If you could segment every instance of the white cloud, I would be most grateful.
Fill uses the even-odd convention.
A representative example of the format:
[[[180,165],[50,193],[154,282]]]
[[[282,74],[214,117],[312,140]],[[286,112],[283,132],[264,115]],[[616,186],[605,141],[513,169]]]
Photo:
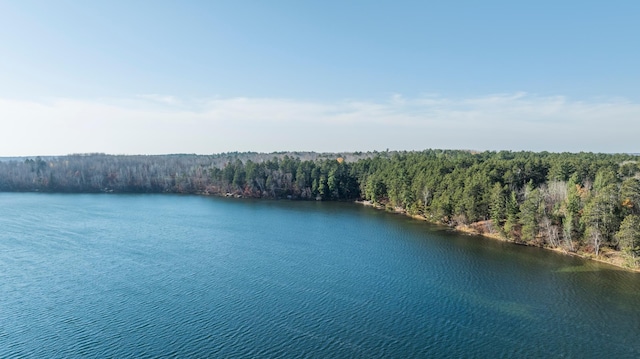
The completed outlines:
[[[547,97],[516,93],[457,99],[428,95],[409,99],[396,93],[384,102],[346,100],[332,103],[273,98],[241,98],[184,99],[163,95],[143,95],[129,99],[101,99],[97,100],[55,99],[43,102],[0,99],[0,156],[62,154],[82,152],[133,153],[210,153],[228,151],[253,151],[304,150],[327,151],[446,148],[574,151],[639,152],[637,135],[640,131],[640,104],[622,100],[572,101],[562,96]]]
[[[177,105],[181,105],[181,101],[177,98],[173,96],[166,95],[152,94],[146,94],[144,95],[139,95],[138,97],[142,99],[145,99],[150,101],[168,105],[176,106]]]

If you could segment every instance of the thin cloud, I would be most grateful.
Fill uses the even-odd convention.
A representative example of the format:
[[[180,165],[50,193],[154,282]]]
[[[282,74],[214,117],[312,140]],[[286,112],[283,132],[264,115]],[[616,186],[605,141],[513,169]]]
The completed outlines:
[[[539,96],[522,93],[512,93],[456,99],[432,95],[410,98],[395,94],[384,101],[356,101],[320,102],[275,98],[245,98],[182,99],[165,95],[146,95],[125,99],[100,99],[91,101],[74,99],[54,99],[43,102],[0,99],[0,114],[2,128],[0,134],[0,156],[62,154],[82,152],[133,153],[211,153],[229,151],[255,151],[304,150],[327,151],[445,148],[612,152],[640,152],[636,134],[640,132],[640,104],[618,99],[586,101],[573,101],[562,96]]]
[[[150,101],[159,103],[172,106],[181,105],[182,103],[179,99],[173,96],[156,94],[145,94],[143,95],[139,95],[138,97],[142,99],[145,99]]]

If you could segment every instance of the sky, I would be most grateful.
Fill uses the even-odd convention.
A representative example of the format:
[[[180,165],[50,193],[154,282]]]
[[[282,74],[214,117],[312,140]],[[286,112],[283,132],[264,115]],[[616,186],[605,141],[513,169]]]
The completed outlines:
[[[215,153],[235,151],[314,151],[327,152],[442,149],[620,152],[640,153],[640,45],[640,2],[628,0],[448,1],[299,1],[117,1],[64,1],[0,0],[0,156],[28,156],[99,152],[115,154]]]

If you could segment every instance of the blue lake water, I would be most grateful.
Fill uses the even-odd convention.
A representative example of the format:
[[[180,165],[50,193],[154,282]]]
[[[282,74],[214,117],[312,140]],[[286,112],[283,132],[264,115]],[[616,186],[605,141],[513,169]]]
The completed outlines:
[[[640,358],[640,276],[606,265],[541,250],[463,235],[403,217],[348,203],[237,200],[190,196],[158,195],[80,195],[0,193],[0,358],[47,357],[214,357],[409,358],[494,357]]]

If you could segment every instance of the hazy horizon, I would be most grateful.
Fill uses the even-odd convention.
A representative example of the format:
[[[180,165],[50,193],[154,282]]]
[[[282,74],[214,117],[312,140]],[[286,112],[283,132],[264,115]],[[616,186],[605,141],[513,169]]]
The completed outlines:
[[[62,155],[74,153],[145,154],[301,151],[332,152],[443,149],[627,153],[640,153],[637,138],[640,128],[639,48],[632,45],[640,28],[636,18],[640,5],[626,1],[596,2],[541,2],[522,4],[502,1],[429,3],[411,1],[294,3],[277,1],[266,4],[243,2],[212,4],[208,2],[59,2],[27,1],[0,4],[0,92],[0,157]]]

